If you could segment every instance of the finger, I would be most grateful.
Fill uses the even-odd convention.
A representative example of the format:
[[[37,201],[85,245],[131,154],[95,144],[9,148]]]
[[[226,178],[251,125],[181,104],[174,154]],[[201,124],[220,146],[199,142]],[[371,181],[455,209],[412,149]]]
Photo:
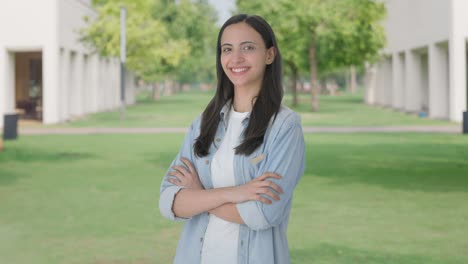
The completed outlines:
[[[178,180],[183,179],[185,176],[183,174],[176,170],[172,171],[171,171],[167,174],[178,178]]]
[[[185,167],[181,166],[178,166],[176,165],[171,168],[177,171],[183,175],[185,176],[189,176],[190,174]]]
[[[180,186],[182,183],[178,180],[174,179],[170,178],[172,179],[168,179],[169,182],[175,185]]]
[[[267,204],[271,204],[272,202],[272,201],[268,199],[263,197],[264,196],[258,195],[257,195],[256,194],[255,199],[263,203]]]
[[[270,190],[271,189],[263,188],[261,189],[260,189],[259,193],[262,193],[272,198],[277,201],[281,198]]]
[[[259,178],[257,179],[262,181],[268,178],[282,179],[280,178],[283,178],[279,175],[275,173],[269,172],[265,172],[267,173],[263,173],[260,177],[257,177]]]
[[[264,181],[265,186],[269,187],[270,188],[271,188],[277,192],[281,194],[285,193],[284,192],[281,187],[277,184],[271,181]]]
[[[187,159],[183,157],[182,156],[181,160],[187,167],[190,171],[193,174],[197,174],[197,172],[195,168],[191,162]]]

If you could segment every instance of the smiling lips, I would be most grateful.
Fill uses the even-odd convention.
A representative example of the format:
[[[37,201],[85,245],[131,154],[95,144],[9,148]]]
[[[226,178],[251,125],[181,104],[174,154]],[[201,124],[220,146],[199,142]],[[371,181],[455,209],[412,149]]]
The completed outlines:
[[[231,68],[231,71],[234,73],[241,73],[245,72],[250,68],[248,67],[238,67],[234,68]]]

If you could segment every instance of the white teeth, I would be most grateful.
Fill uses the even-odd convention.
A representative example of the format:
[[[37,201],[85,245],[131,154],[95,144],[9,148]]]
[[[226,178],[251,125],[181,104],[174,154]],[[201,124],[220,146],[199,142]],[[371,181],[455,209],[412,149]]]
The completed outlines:
[[[232,68],[232,71],[236,73],[243,72],[248,70],[248,68]]]

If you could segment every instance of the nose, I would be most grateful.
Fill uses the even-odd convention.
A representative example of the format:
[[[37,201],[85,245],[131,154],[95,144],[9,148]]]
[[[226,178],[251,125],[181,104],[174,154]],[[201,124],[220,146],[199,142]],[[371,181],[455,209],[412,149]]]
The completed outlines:
[[[244,55],[244,53],[239,49],[235,49],[232,54],[232,61],[236,63],[239,63],[244,61],[245,60]]]

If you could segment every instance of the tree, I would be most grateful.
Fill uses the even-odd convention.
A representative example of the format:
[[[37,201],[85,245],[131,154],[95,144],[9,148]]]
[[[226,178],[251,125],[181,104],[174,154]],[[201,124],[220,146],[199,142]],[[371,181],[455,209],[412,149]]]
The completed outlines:
[[[153,84],[153,95],[160,94],[157,83],[165,79],[176,80],[188,83],[194,81],[205,81],[214,79],[216,16],[212,8],[207,2],[202,0],[195,2],[187,0],[176,1],[172,0],[122,0],[118,1],[104,0],[93,0],[98,15],[95,19],[87,18],[88,26],[82,30],[82,39],[103,56],[109,56],[118,57],[120,53],[120,40],[119,31],[120,7],[124,5],[127,9],[127,68],[133,71],[143,80]]]
[[[377,56],[378,52],[383,46],[385,41],[383,28],[379,23],[385,13],[385,4],[372,0],[298,0],[293,2],[288,0],[277,0],[268,2],[268,7],[259,0],[243,1],[238,1],[238,5],[243,12],[257,13],[263,16],[273,25],[285,24],[275,29],[283,39],[280,43],[281,49],[285,51],[285,63],[289,64],[286,59],[288,52],[291,52],[290,59],[299,61],[299,65],[303,65],[302,59],[307,57],[307,64],[310,73],[311,91],[311,111],[319,111],[319,97],[320,89],[317,76],[337,69],[354,65],[362,65],[365,61],[374,60]]]
[[[186,49],[187,41],[179,39],[177,40],[171,39],[167,26],[161,21],[153,18],[151,12],[156,2],[149,0],[136,0],[106,1],[102,0],[97,2],[96,8],[98,12],[97,18],[93,19],[86,19],[89,23],[88,27],[82,30],[83,40],[96,50],[99,54],[105,57],[113,56],[118,57],[120,53],[120,7],[124,5],[127,9],[127,55],[126,66],[137,74],[142,79],[149,82],[160,80],[164,74],[164,67],[171,66],[176,67],[180,62],[182,58],[190,52]]]
[[[164,1],[160,2],[159,6],[153,10],[153,16],[165,22],[167,26],[172,39],[181,40],[185,40],[187,44],[187,49],[190,50],[189,56],[184,56],[178,66],[169,70],[177,81],[184,83],[188,83],[197,81],[202,82],[212,81],[215,75],[216,35],[217,30],[216,23],[216,15],[214,9],[205,1],[197,1],[181,0],[176,3],[173,1]]]

